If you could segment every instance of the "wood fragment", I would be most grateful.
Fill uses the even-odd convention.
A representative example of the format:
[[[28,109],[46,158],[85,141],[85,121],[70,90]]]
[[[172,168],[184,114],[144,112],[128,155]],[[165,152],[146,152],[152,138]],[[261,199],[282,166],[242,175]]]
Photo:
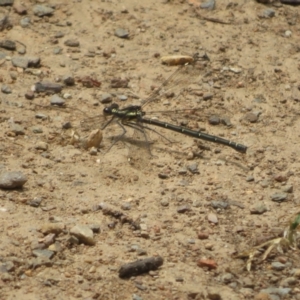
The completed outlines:
[[[131,263],[125,264],[120,268],[119,273],[119,277],[122,278],[128,278],[132,276],[136,276],[150,271],[153,270],[157,270],[163,263],[163,258],[159,256],[155,257],[152,257],[139,260],[136,261]]]

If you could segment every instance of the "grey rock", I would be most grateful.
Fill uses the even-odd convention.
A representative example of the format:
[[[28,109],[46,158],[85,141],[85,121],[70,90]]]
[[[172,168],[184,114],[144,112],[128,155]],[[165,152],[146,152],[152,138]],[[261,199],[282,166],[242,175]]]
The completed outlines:
[[[218,220],[217,215],[213,213],[209,213],[207,217],[208,221],[215,224],[218,224]]]
[[[70,234],[74,236],[81,242],[88,245],[95,245],[95,242],[93,236],[93,232],[88,226],[84,225],[76,225],[70,230]]]
[[[162,199],[160,202],[161,205],[165,207],[169,206],[169,201],[166,199]]]
[[[65,100],[57,95],[56,94],[52,96],[50,100],[50,104],[52,105],[63,106],[65,104]]]
[[[115,30],[115,36],[119,37],[120,38],[128,38],[129,34],[129,31],[125,29],[119,28]]]
[[[46,82],[39,82],[34,85],[34,88],[35,92],[39,93],[41,92],[52,93],[50,94],[60,93],[62,91],[63,87],[62,85],[57,83],[48,82],[44,81]]]
[[[7,272],[11,272],[15,270],[15,266],[13,262],[12,261],[8,261],[6,262],[0,266],[0,273],[3,272],[3,273]]]
[[[275,16],[275,10],[270,8],[266,9],[265,9],[262,14],[265,18],[271,18]]]
[[[12,57],[11,61],[13,65],[13,66],[18,67],[25,69],[29,66],[29,58],[27,57]]]
[[[288,193],[292,193],[293,191],[293,186],[291,185],[286,185],[288,186],[284,186],[283,191],[283,192]]]
[[[35,240],[35,241],[32,242],[30,246],[32,250],[41,250],[46,248],[46,245],[43,243]]]
[[[40,141],[36,143],[35,148],[35,149],[40,150],[47,151],[48,149],[48,144],[46,142]]]
[[[10,189],[21,188],[27,181],[28,180],[26,176],[21,172],[15,172],[14,171],[10,172],[2,173],[0,176],[0,188],[5,189]]]
[[[48,115],[46,115],[42,113],[37,113],[35,116],[35,118],[39,119],[46,120],[48,119]]]
[[[143,300],[143,298],[136,294],[133,294],[132,296],[132,300]]]
[[[0,59],[5,59],[6,55],[5,53],[0,51]]]
[[[121,207],[123,210],[131,210],[131,204],[127,202],[126,202],[122,204]]]
[[[229,203],[225,201],[218,201],[214,200],[212,201],[211,201],[210,205],[215,209],[225,209],[229,207]]]
[[[15,51],[16,49],[16,43],[14,41],[8,40],[3,40],[1,41],[0,42],[0,47],[8,50]]]
[[[272,195],[271,196],[271,200],[275,202],[281,202],[285,201],[288,197],[288,194],[283,192],[281,193],[276,193]]]
[[[185,175],[187,173],[187,169],[188,168],[184,167],[179,170],[178,171],[179,174],[181,175]]]
[[[43,233],[44,235],[48,235],[48,234],[52,233],[56,235],[59,235],[65,229],[65,225],[62,223],[46,223],[42,225],[39,231]]]
[[[94,233],[99,233],[100,231],[100,225],[98,224],[90,224],[89,227]]]
[[[279,262],[272,262],[272,269],[276,270],[277,271],[281,271],[285,269],[286,268],[285,264],[283,264]]]
[[[14,1],[15,0],[0,0],[0,6],[9,6],[13,5]]]
[[[42,198],[40,197],[36,197],[33,199],[28,201],[27,204],[30,206],[35,207],[39,207],[42,201]]]
[[[187,168],[190,172],[194,174],[198,174],[199,172],[198,167],[198,163],[194,163],[192,164],[187,166]]]
[[[120,101],[125,101],[129,98],[125,95],[119,95],[117,96]]]
[[[13,92],[12,91],[11,89],[7,84],[6,86],[5,84],[1,86],[1,92],[5,94],[9,94]]]
[[[57,38],[61,38],[65,36],[66,35],[62,32],[60,31],[56,33],[55,33],[54,37]]]
[[[178,207],[177,210],[178,213],[184,213],[191,210],[191,208],[189,206],[185,205]]]
[[[71,86],[75,84],[75,80],[73,76],[71,75],[64,75],[62,79],[64,83],[65,84],[69,86]]]
[[[6,282],[14,280],[14,278],[11,274],[7,273],[3,273],[1,276],[1,280],[4,282]]]
[[[29,100],[33,100],[34,98],[34,92],[30,90],[28,90],[25,94],[25,98]]]
[[[31,22],[31,21],[30,17],[25,17],[21,19],[20,22],[21,27],[25,28],[29,26]]]
[[[259,204],[257,204],[253,207],[250,210],[251,214],[262,214],[267,211],[267,207],[263,204],[257,203]]]
[[[112,101],[112,95],[109,93],[104,93],[101,95],[101,99],[100,102],[104,104],[109,103]]]
[[[73,47],[79,47],[80,45],[79,41],[75,39],[69,39],[64,42],[64,43],[66,46]]]
[[[263,188],[267,188],[269,186],[270,182],[267,180],[262,180],[260,183],[260,184]]]
[[[24,129],[21,125],[14,123],[10,123],[10,130],[17,135],[23,135],[25,134],[25,130]]]
[[[31,57],[27,57],[28,61],[28,67],[38,67],[40,64],[40,57],[34,56],[29,56]]]
[[[280,286],[284,287],[293,286],[297,284],[298,283],[298,279],[294,277],[286,277],[288,278],[284,278],[280,283]]]
[[[55,47],[53,50],[53,54],[57,55],[62,53],[63,49],[64,48],[59,47]]]
[[[37,17],[49,16],[53,14],[54,10],[54,9],[45,5],[36,5],[33,7],[33,11],[34,15],[39,16]]]
[[[211,93],[204,93],[203,98],[204,101],[211,100],[212,99],[214,95]]]
[[[43,133],[43,129],[41,127],[37,126],[34,126],[29,129],[34,133],[37,134]]]
[[[215,116],[210,116],[208,120],[209,124],[213,125],[217,125],[220,124],[221,121],[219,117],[214,115]]]
[[[38,257],[34,259],[28,260],[28,262],[27,263],[29,268],[33,268],[33,269],[43,266],[51,267],[53,264],[48,258],[39,256],[40,257]]]
[[[72,235],[68,238],[68,242],[71,244],[75,244],[78,245],[80,242],[78,238]]]
[[[221,281],[226,284],[228,284],[233,281],[234,277],[231,273],[226,273],[221,276]]]
[[[33,250],[32,253],[35,257],[39,257],[49,259],[53,258],[54,254],[55,254],[54,252],[47,249],[35,249],[37,250]]]
[[[246,115],[245,113],[244,120],[250,123],[256,123],[258,120],[259,119],[259,115],[252,112],[248,112]]]
[[[254,181],[254,177],[250,175],[251,176],[247,176],[246,179],[247,182],[253,182]]]
[[[200,8],[204,9],[213,10],[215,7],[215,0],[210,0],[206,2],[201,4],[200,7]]]
[[[277,295],[283,297],[284,297],[289,294],[292,290],[291,288],[281,288],[273,287],[269,287],[269,288],[261,290],[260,292],[262,293],[266,293],[272,295]]]
[[[7,14],[0,12],[0,31],[2,31],[11,27],[12,27],[12,25]]]

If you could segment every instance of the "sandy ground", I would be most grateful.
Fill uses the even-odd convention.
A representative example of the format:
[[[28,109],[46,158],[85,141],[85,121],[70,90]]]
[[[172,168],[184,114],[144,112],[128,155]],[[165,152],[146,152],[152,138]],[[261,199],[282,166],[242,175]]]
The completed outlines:
[[[299,281],[300,275],[299,251],[294,249],[281,254],[276,251],[265,261],[254,263],[251,272],[246,271],[246,260],[234,257],[236,253],[249,250],[254,244],[282,233],[288,222],[299,210],[299,157],[300,45],[299,7],[274,4],[268,6],[252,1],[218,1],[215,10],[195,9],[196,1],[81,1],[50,1],[46,4],[54,9],[51,16],[40,17],[33,14],[34,2],[25,0],[26,16],[8,6],[1,7],[0,13],[7,14],[12,26],[0,31],[0,40],[16,41],[16,50],[0,49],[5,55],[0,61],[0,80],[11,92],[2,91],[0,95],[0,173],[19,171],[26,175],[27,181],[22,189],[0,190],[0,224],[1,228],[0,251],[0,299],[255,299],[300,299]],[[176,66],[162,65],[160,58],[165,55],[184,54],[192,55],[197,52],[206,53],[210,60],[198,62],[198,75],[187,79],[186,89],[179,97],[162,99],[145,106],[146,112],[201,108],[200,117],[162,115],[161,120],[185,125],[248,146],[246,155],[228,147],[198,140],[160,128],[155,128],[164,138],[153,132],[148,132],[152,155],[147,147],[137,147],[128,141],[118,143],[111,148],[111,137],[121,132],[117,125],[107,127],[103,132],[103,140],[98,151],[87,150],[77,145],[70,145],[62,135],[61,125],[67,121],[77,125],[88,117],[100,115],[107,104],[100,103],[105,93],[110,93],[119,106],[137,105],[176,70]],[[65,99],[66,109],[37,108],[36,104],[49,106],[52,95],[34,92],[34,99],[26,99],[25,94],[38,82],[62,83],[64,76],[75,77],[75,86],[65,86],[58,95]],[[124,263],[159,255],[165,260],[158,270],[125,280],[118,277],[118,270]],[[69,232],[77,224],[101,229],[93,238],[95,245],[71,243]],[[16,56],[39,57],[42,63],[35,68],[14,67],[9,59]],[[225,111],[232,125],[210,125],[206,117]],[[101,203],[139,223],[138,228],[98,208]],[[62,229],[42,248],[46,234],[42,229],[52,224]],[[270,287],[288,289],[287,295],[263,294],[262,290]],[[111,88],[113,78],[129,79],[128,88]],[[35,250],[49,248],[54,254],[50,259],[36,257]],[[114,34],[118,27],[128,31],[128,37],[123,39]],[[20,21],[27,16],[31,21],[27,27],[20,26]],[[64,43],[71,39],[81,44],[72,48]],[[265,18],[268,8],[275,12],[274,16]],[[136,136],[129,127],[127,138]],[[40,199],[37,207],[32,206],[32,200]],[[91,130],[101,126],[99,118]],[[21,127],[21,132],[12,129],[15,124]],[[133,167],[129,158],[139,160]],[[127,101],[121,101],[119,96],[127,96]],[[94,83],[87,88],[85,80]],[[38,114],[46,115],[43,119],[36,118]],[[283,198],[275,202],[277,193]]]

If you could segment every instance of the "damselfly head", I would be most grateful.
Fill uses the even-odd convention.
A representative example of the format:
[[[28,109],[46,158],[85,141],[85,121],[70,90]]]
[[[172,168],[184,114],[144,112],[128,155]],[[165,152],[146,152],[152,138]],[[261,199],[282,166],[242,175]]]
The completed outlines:
[[[119,105],[115,103],[111,104],[109,107],[105,107],[103,110],[103,114],[108,115],[112,115],[114,109],[118,109],[119,107]]]

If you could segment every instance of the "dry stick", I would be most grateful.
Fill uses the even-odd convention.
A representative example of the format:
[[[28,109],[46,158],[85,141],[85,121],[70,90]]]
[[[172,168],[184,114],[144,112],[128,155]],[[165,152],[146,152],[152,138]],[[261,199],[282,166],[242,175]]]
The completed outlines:
[[[216,18],[212,18],[203,16],[198,12],[195,9],[195,12],[199,18],[204,19],[204,20],[216,23],[224,24],[229,25],[233,24],[231,22],[227,22]]]

